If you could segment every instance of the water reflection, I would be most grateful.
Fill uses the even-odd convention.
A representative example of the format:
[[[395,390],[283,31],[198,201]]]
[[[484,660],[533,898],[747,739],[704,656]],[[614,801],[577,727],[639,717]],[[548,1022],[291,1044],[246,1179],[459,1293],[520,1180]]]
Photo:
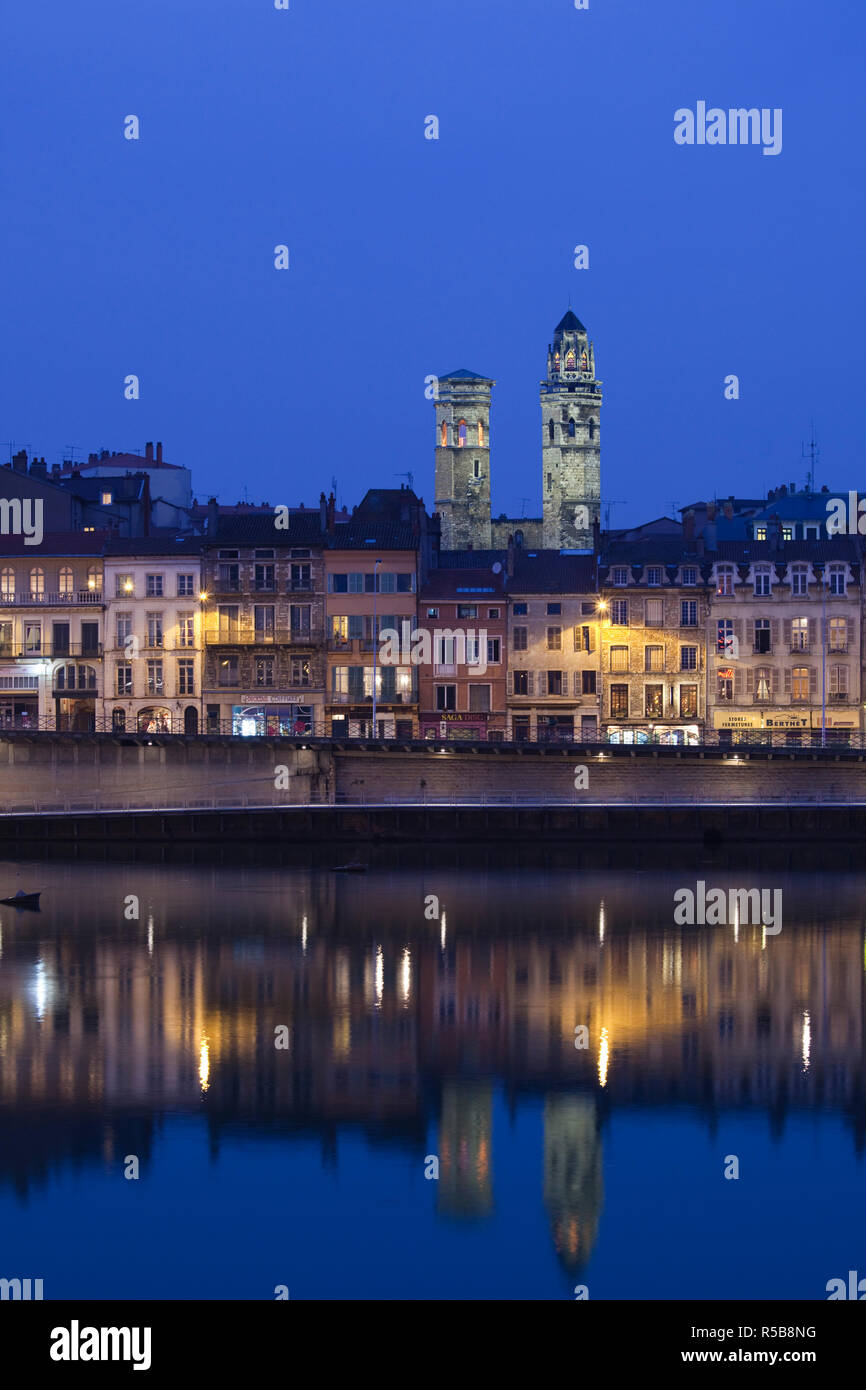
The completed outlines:
[[[777,1140],[797,1112],[840,1116],[859,1156],[864,1138],[864,960],[863,881],[852,875],[772,877],[765,885],[784,889],[784,929],[770,938],[757,926],[673,927],[673,894],[687,876],[424,868],[346,877],[308,869],[175,869],[0,864],[0,884],[23,876],[44,886],[39,916],[0,909],[0,1122],[0,1184],[33,1201],[41,1186],[65,1170],[116,1163],[129,1152],[152,1164],[166,1115],[194,1116],[206,1129],[211,1160],[218,1163],[222,1145],[238,1133],[286,1145],[317,1135],[326,1167],[339,1170],[342,1137],[354,1130],[410,1158],[420,1176],[427,1153],[439,1156],[438,1184],[417,1183],[416,1202],[433,1199],[440,1221],[484,1225],[495,1217],[499,1179],[513,1166],[545,1210],[549,1245],[568,1272],[584,1268],[604,1230],[605,1133],[618,1113],[687,1111],[712,1137],[726,1112],[763,1112]],[[511,1115],[534,1096],[542,1108],[533,1153],[510,1157],[508,1128],[496,1121],[498,1096]],[[132,893],[140,900],[137,920],[125,920],[124,903]],[[439,918],[424,915],[429,894],[439,899]],[[719,870],[713,883],[735,885],[742,880]],[[575,1046],[578,1025],[588,1028],[589,1046]],[[287,1028],[288,1046],[274,1046],[279,1028]]]

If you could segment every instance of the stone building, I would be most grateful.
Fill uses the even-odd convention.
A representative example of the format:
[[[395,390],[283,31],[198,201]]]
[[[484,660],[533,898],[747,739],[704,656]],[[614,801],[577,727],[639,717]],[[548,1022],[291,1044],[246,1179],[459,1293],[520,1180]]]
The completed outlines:
[[[595,589],[595,561],[591,555],[568,555],[555,551],[526,552],[512,547],[508,557],[508,739],[515,741],[551,742],[596,741],[599,727],[599,681],[598,677],[600,617]]]
[[[615,541],[603,548],[598,569],[601,615],[600,668],[603,739],[608,742],[651,742],[699,744],[707,721],[707,636],[710,572],[699,553],[701,542],[658,536],[632,542]]]
[[[773,540],[714,541],[710,532],[711,600],[707,646],[712,655],[709,688],[710,725],[724,740],[781,743],[845,742],[861,731],[861,543],[854,537],[783,540],[777,527]]]
[[[441,551],[437,568],[431,571],[421,591],[418,607],[418,632],[428,637],[421,650],[426,659],[418,664],[420,735],[427,738],[503,741],[507,725],[506,670],[507,638],[506,552],[474,551]]]
[[[324,725],[325,673],[325,611],[324,550],[327,527],[333,506],[322,497],[319,511],[290,513],[287,528],[278,527],[276,513],[225,517],[213,512],[204,549],[202,609],[205,647],[202,703],[205,732],[262,735],[309,734]]]
[[[197,733],[201,726],[202,669],[203,663],[201,541],[197,539],[143,537],[136,539],[111,538],[105,546],[105,676],[101,715],[104,729],[116,732]]]
[[[103,690],[103,627],[105,603],[103,588],[103,550],[107,537],[103,531],[46,533],[38,545],[28,545],[23,536],[4,536],[0,556],[0,728],[90,731],[97,727]]]
[[[491,517],[491,469],[490,420],[493,379],[463,369],[438,378],[435,405],[435,507],[441,518],[443,547],[450,550],[504,548],[511,537],[527,548],[590,549],[592,544],[592,529],[600,509],[600,440],[601,382],[596,379],[594,348],[582,323],[570,308],[556,327],[547,355],[547,374],[540,387],[541,417],[542,517]]]

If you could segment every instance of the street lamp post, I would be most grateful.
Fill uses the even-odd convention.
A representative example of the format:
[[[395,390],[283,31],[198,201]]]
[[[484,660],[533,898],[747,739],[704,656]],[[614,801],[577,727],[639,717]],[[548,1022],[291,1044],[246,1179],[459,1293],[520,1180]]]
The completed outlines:
[[[204,687],[206,660],[205,631],[205,604],[208,598],[208,592],[203,588],[199,591],[200,615],[198,641],[201,655],[200,664],[200,697],[199,734],[203,734],[205,730],[204,721]]]
[[[378,643],[377,620],[377,599],[378,567],[382,562],[380,557],[374,563],[373,615],[373,690],[372,695],[373,703],[372,707],[373,737],[377,738],[377,647]]]

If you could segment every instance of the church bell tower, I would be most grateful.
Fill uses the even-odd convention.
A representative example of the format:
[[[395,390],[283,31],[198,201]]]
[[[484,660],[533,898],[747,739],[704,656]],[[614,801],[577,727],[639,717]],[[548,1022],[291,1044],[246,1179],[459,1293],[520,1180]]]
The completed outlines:
[[[556,327],[548,353],[547,379],[541,382],[543,539],[545,549],[591,549],[593,523],[600,511],[600,412],[602,401],[602,384],[596,377],[593,345],[583,324],[570,309]]]

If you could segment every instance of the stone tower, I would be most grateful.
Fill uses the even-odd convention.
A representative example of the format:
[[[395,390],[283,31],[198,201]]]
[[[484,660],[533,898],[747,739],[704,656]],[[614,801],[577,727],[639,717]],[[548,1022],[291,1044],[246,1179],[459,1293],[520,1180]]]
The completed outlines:
[[[436,429],[435,467],[435,507],[441,518],[441,544],[443,549],[466,549],[470,544],[477,549],[487,549],[491,547],[490,434],[490,408],[494,381],[463,369],[438,379],[438,398],[435,403]]]
[[[592,525],[600,510],[600,410],[602,402],[601,382],[596,379],[593,346],[582,323],[570,309],[554,330],[553,344],[549,347],[547,379],[541,383],[543,446],[542,496],[543,500],[543,545],[552,549],[592,548]]]

